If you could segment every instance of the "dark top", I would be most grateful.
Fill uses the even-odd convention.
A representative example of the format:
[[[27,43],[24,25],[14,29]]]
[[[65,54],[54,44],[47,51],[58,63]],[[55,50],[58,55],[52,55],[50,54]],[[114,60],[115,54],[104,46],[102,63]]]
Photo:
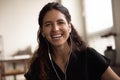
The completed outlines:
[[[71,54],[69,62],[66,73],[66,80],[101,80],[101,77],[102,75],[108,67],[110,63],[110,61],[104,56],[99,53],[95,50],[91,48],[87,48],[86,50],[82,51],[76,51],[72,53]],[[47,72],[50,78],[50,80],[59,80],[52,66],[50,61],[48,61],[49,66],[50,70],[50,71]],[[61,70],[57,64],[56,65],[54,61],[53,63],[54,65],[56,70],[57,70],[58,75],[60,76],[61,80],[65,80],[65,75]],[[25,74],[26,80],[41,80],[37,78],[39,76],[37,76],[33,73],[27,73]]]

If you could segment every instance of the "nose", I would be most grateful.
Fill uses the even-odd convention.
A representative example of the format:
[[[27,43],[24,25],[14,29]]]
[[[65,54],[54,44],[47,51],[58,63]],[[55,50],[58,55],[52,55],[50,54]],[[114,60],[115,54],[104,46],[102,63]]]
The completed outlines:
[[[55,31],[59,30],[59,26],[57,24],[53,24],[53,26],[52,30]]]

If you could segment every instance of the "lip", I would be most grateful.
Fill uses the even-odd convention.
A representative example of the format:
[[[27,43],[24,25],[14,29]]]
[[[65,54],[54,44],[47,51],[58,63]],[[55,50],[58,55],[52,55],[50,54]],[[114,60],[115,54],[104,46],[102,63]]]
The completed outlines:
[[[64,35],[60,34],[53,34],[55,35],[51,35],[52,39],[59,39]]]

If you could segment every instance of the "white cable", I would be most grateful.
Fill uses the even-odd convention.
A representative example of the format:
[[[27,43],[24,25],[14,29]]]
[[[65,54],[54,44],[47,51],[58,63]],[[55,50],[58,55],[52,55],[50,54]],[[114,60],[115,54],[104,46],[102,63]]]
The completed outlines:
[[[53,63],[53,62],[49,48],[49,44],[47,42],[48,48],[48,53],[50,61],[55,72],[59,80],[62,80],[59,75]],[[71,42],[70,46],[71,44],[70,49],[70,54],[69,55],[67,64],[65,70],[65,80],[67,80],[67,76],[66,73],[69,62],[70,57],[72,50],[72,40],[70,36],[70,42]]]
[[[61,80],[61,79],[53,63],[52,58],[50,52],[49,54],[49,58],[51,62],[53,68],[59,80]]]

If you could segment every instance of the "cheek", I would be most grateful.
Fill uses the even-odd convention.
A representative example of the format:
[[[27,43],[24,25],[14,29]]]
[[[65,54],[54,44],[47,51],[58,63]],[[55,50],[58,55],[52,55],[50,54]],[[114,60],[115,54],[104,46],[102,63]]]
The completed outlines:
[[[71,33],[71,28],[70,29],[69,27],[68,32]]]
[[[46,28],[42,30],[44,31],[43,32],[46,37],[48,37],[50,33],[50,29]]]
[[[69,34],[71,32],[71,28],[69,27],[66,28],[66,29]]]
[[[69,33],[71,33],[71,24],[69,24],[68,28],[69,26]]]

